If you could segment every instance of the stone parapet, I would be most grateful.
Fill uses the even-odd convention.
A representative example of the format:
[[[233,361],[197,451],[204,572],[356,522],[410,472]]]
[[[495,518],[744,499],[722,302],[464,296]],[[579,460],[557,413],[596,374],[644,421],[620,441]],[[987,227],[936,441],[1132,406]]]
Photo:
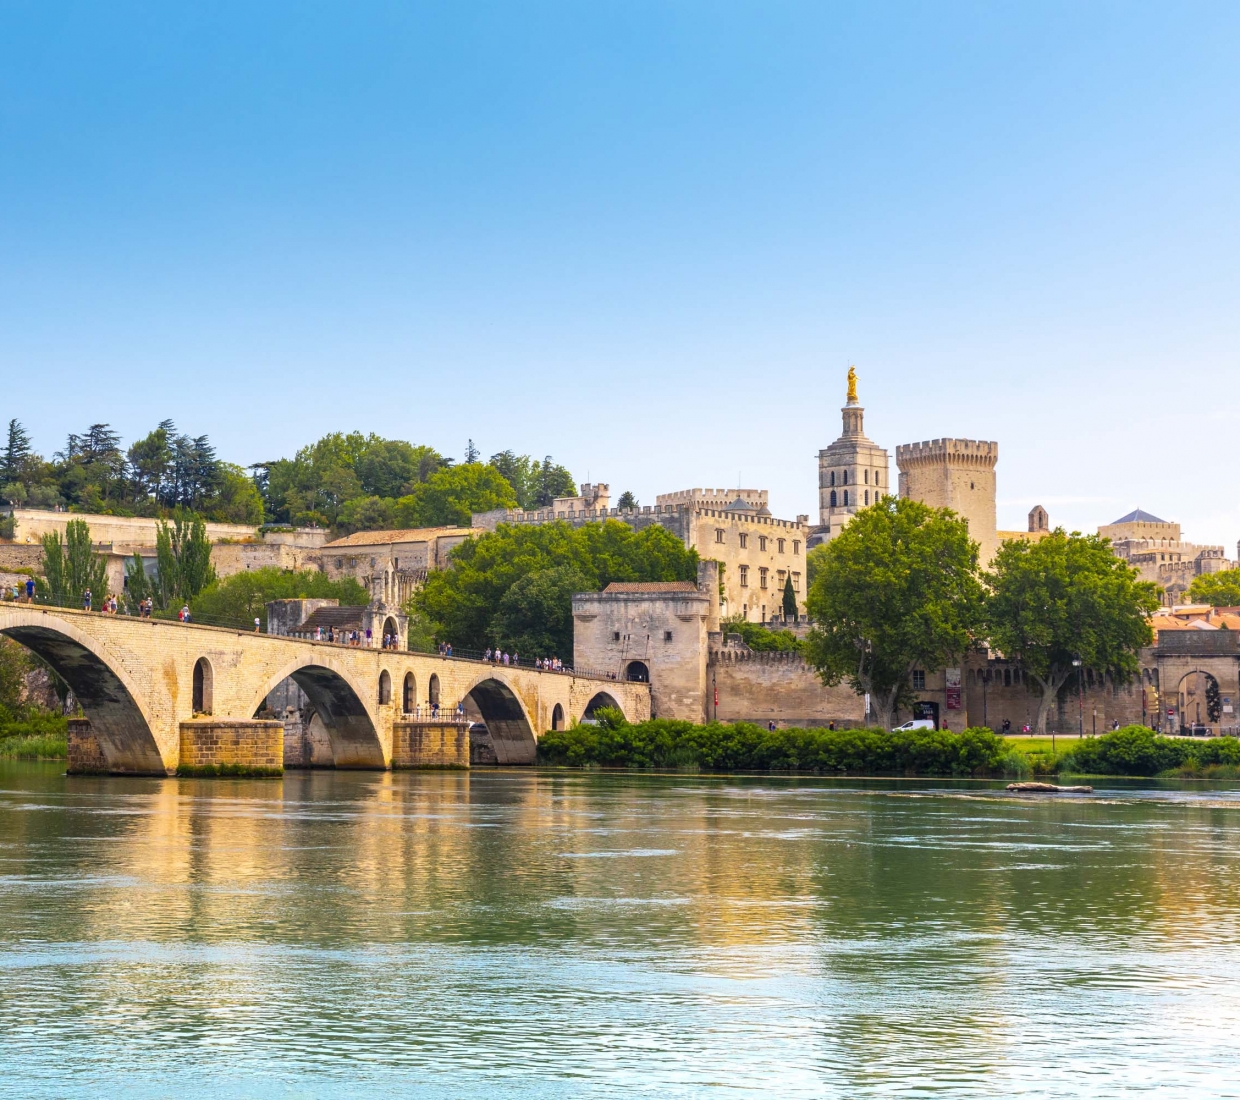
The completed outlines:
[[[954,464],[993,466],[998,460],[998,442],[958,438],[942,438],[927,441],[898,445],[896,449],[897,464],[902,467],[922,463],[939,463],[946,460]]]
[[[392,769],[446,768],[451,769],[468,769],[470,765],[470,734],[468,721],[436,720],[432,721],[397,721],[393,723],[392,755],[391,764]]]
[[[284,725],[281,721],[216,718],[204,718],[180,722],[180,754],[177,773],[181,775],[278,775],[283,773],[283,751]]]

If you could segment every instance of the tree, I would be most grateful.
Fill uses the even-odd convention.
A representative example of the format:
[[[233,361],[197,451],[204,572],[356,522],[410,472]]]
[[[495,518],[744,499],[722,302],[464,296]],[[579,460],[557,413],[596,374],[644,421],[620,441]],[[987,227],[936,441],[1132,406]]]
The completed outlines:
[[[806,603],[816,624],[807,638],[807,659],[829,686],[846,679],[858,694],[870,694],[876,720],[889,729],[899,708],[911,702],[911,674],[915,668],[936,669],[966,650],[981,623],[982,589],[977,577],[978,546],[969,539],[967,523],[946,509],[934,509],[913,500],[890,497],[859,512],[827,545]]]
[[[362,606],[370,602],[366,590],[354,578],[348,577],[333,581],[322,571],[288,571],[271,566],[236,574],[208,587],[191,600],[190,607],[195,619],[206,623],[251,630],[254,618],[259,618],[261,629],[267,629],[267,601],[279,599],[335,598],[344,606]]]
[[[538,470],[537,490],[531,504],[532,508],[543,508],[551,506],[557,497],[575,496],[577,492],[574,482],[568,470],[563,466],[553,463],[551,456],[546,456]]]
[[[84,592],[89,588],[92,594],[92,607],[99,609],[108,592],[105,558],[94,553],[88,524],[82,520],[72,520],[67,523],[64,541],[56,531],[42,536],[42,579],[37,582],[38,598],[57,606],[68,607],[81,607]]]
[[[196,596],[216,580],[216,575],[210,559],[211,544],[206,535],[205,524],[201,518],[178,510],[170,525],[162,520],[157,526],[156,539],[157,572],[153,588],[153,598],[157,609],[165,610],[174,605],[190,603]]]
[[[1193,602],[1210,604],[1217,607],[1240,607],[1240,569],[1231,569],[1219,572],[1199,575],[1193,579],[1188,591],[1188,597]]]
[[[517,503],[512,487],[494,467],[473,463],[443,469],[431,475],[427,481],[415,487],[413,493],[396,502],[394,520],[399,526],[416,527],[454,525],[469,527],[473,513],[515,507]]]
[[[33,453],[29,436],[17,419],[11,419],[8,425],[6,446],[0,462],[0,485],[11,483],[21,483],[25,478]]]
[[[811,590],[822,567],[827,553],[827,543],[823,543],[808,551],[806,555],[806,578],[807,592]]]
[[[1035,729],[1044,735],[1048,716],[1058,694],[1074,670],[1073,660],[1081,661],[1080,670],[1088,668],[1111,676],[1114,683],[1128,682],[1137,670],[1137,650],[1152,640],[1148,618],[1158,607],[1157,585],[1137,580],[1138,572],[1114,555],[1108,541],[1094,535],[1066,534],[1061,527],[1035,543],[1016,538],[1003,543],[993,563],[985,615],[990,644],[1021,667],[1042,689]]]
[[[496,641],[491,631],[506,593],[520,578],[568,566],[581,576],[586,591],[598,590],[612,581],[664,581],[697,579],[698,552],[685,548],[679,537],[656,525],[637,533],[620,521],[610,520],[573,527],[561,522],[532,526],[501,524],[497,530],[467,540],[452,552],[450,568],[430,573],[422,589],[415,596],[416,607],[434,627],[437,636],[458,646],[482,650]],[[559,589],[559,614],[571,614],[571,600]],[[513,614],[536,601],[532,592],[510,607]],[[539,588],[538,599],[547,590]]]
[[[467,443],[464,460],[465,464],[472,464],[477,463],[480,453],[471,437]]]
[[[208,519],[218,522],[257,526],[263,522],[264,509],[262,496],[253,480],[241,467],[221,461],[218,465],[218,481],[214,497],[206,503],[205,511]]]
[[[790,631],[784,630],[773,631],[761,624],[749,621],[739,616],[723,620],[721,627],[724,634],[739,634],[744,644],[756,652],[802,652],[805,647],[804,642]]]
[[[149,598],[154,599],[154,589],[140,554],[135,551],[132,557],[125,564],[125,588],[126,608],[130,614],[137,614],[141,603]]]
[[[573,565],[564,565],[522,576],[512,584],[501,598],[489,628],[492,642],[511,652],[524,653],[529,657],[568,656],[573,651],[573,626],[571,600],[574,593],[592,590],[590,580]]]
[[[619,498],[617,507],[623,511],[634,511],[638,508],[639,504],[637,499],[631,491],[626,490]]]
[[[787,576],[782,597],[782,610],[785,620],[792,619],[795,623],[798,613],[798,606],[791,576]]]

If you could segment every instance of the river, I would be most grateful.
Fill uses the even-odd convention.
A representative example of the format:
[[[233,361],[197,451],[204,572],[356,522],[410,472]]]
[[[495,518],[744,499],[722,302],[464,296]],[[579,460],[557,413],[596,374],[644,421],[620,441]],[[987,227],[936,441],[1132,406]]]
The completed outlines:
[[[1240,1096],[1236,1042],[1240,1016],[1240,791],[1143,784],[1102,790],[1093,797],[1013,797],[988,784],[638,775],[501,770],[454,773],[293,772],[281,780],[165,780],[65,777],[56,765],[0,763],[0,1095],[28,1097],[613,1097],[628,1096],[981,1097]]]

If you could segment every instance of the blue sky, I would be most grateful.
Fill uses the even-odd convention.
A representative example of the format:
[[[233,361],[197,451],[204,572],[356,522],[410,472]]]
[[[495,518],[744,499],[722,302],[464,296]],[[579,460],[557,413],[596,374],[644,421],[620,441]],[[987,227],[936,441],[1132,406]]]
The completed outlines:
[[[483,449],[553,454],[576,474],[653,501],[656,492],[699,486],[768,486],[778,515],[816,511],[816,451],[837,436],[847,364],[856,362],[870,436],[894,452],[895,444],[952,434],[999,440],[1000,526],[1019,526],[1037,501],[1065,526],[1090,529],[1139,505],[1236,554],[1240,507],[1231,479],[1237,384],[1240,6],[1233,3],[558,3],[106,5],[0,2],[0,417],[19,416],[46,453],[93,421],[108,420],[130,440],[168,416],[242,464],[288,454],[330,429],[357,429],[431,444],[459,457],[469,436]]]

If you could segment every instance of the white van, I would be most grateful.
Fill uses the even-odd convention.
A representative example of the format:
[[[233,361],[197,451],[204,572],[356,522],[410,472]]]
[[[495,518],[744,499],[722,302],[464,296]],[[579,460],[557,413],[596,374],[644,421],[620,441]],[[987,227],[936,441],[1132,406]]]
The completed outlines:
[[[905,723],[893,729],[892,732],[899,732],[924,729],[934,729],[935,725],[934,721],[930,719],[916,719]]]

